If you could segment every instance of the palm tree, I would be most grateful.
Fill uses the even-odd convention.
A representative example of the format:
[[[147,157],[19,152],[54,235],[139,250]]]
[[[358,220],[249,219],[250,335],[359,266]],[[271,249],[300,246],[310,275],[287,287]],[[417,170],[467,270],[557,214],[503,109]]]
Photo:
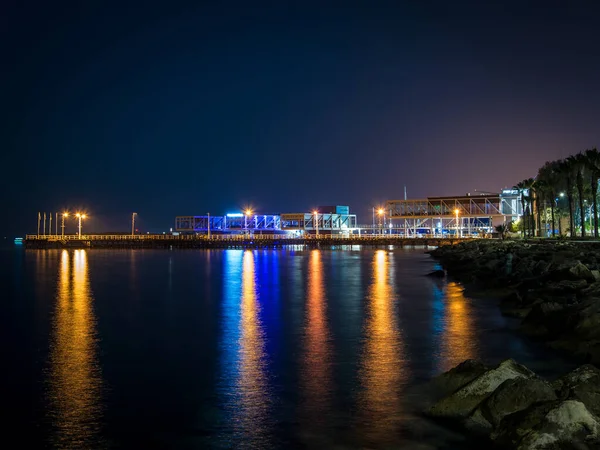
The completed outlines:
[[[534,195],[535,206],[536,212],[536,219],[535,223],[536,229],[536,235],[541,238],[542,234],[542,216],[541,211],[546,202],[546,188],[547,190],[546,181],[536,178],[532,186],[532,190]],[[544,215],[544,221],[545,219],[545,213]],[[545,212],[545,207],[543,209]]]
[[[580,215],[581,233],[581,237],[585,237],[585,220],[584,197],[584,186],[583,182],[587,165],[585,156],[582,152],[577,154],[569,157],[568,159],[572,160],[574,165],[576,186],[578,195],[578,199]]]
[[[542,216],[541,212],[543,208],[544,214],[544,229],[546,229],[546,224],[547,224],[545,211],[546,212],[547,184],[545,180],[538,178],[536,178],[534,183],[532,189],[534,193],[535,201],[535,205],[537,218],[536,223],[536,232],[537,236],[542,236]]]
[[[560,179],[558,174],[559,166],[558,161],[553,161],[551,162],[546,162],[543,167],[539,169],[538,175],[537,179],[541,182],[543,182],[545,187],[545,197],[550,200],[552,236],[555,236],[556,232],[555,214],[557,194],[560,187]]]
[[[503,239],[504,241],[507,232],[509,231],[509,225],[505,223],[496,226],[495,229],[498,233],[502,241]]]
[[[513,189],[519,190],[520,194],[522,208],[523,226],[522,234],[524,238],[526,233],[529,237],[533,235],[534,225],[533,218],[532,201],[534,197],[532,189],[535,183],[534,178],[529,178],[518,183]]]
[[[520,200],[522,208],[521,213],[522,211],[522,225],[521,232],[523,239],[525,236],[526,227],[525,214],[525,201],[526,181],[528,180],[523,180],[515,185],[512,189],[518,190],[520,195]]]
[[[597,195],[598,193],[598,183],[600,176],[600,153],[596,148],[585,150],[585,162],[588,170],[591,190],[591,195],[593,207],[593,221],[594,237],[599,238],[598,209]]]
[[[563,160],[559,160],[557,174],[560,180],[560,182],[565,188],[568,201],[569,217],[569,225],[571,236],[573,236],[575,232],[574,210],[573,205],[574,201],[573,196],[573,183],[575,167],[573,161],[569,158]]]

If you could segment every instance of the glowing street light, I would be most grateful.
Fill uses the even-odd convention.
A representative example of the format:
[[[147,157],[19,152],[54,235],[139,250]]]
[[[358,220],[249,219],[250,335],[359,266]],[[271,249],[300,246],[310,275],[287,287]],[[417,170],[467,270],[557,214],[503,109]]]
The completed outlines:
[[[61,235],[64,239],[65,220],[65,218],[69,215],[66,211],[62,213],[61,234]]]
[[[316,235],[317,237],[319,236],[318,223],[318,211],[316,210],[314,211],[313,211],[315,226]]]
[[[382,217],[384,217],[384,212],[385,212],[383,208],[379,208],[377,212],[379,217],[379,223],[380,233],[382,234],[383,227],[382,226]]]
[[[455,209],[456,221],[456,237],[459,237],[459,209]]]
[[[252,217],[251,216],[253,212],[250,208],[249,208],[245,210],[244,217],[245,215],[244,220],[246,232],[247,232],[248,225],[247,222],[248,217]]]
[[[78,219],[78,234],[80,240],[81,238],[82,220],[87,218],[86,214],[78,213],[75,214],[75,215]]]

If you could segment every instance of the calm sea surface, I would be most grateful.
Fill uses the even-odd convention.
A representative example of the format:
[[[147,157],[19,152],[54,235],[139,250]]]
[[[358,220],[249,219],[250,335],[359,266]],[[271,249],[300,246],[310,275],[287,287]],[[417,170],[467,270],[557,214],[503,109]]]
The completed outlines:
[[[21,447],[104,448],[463,448],[459,437],[440,428],[416,414],[427,392],[418,389],[424,381],[468,358],[482,358],[493,363],[510,356],[547,376],[562,371],[566,365],[539,346],[521,339],[491,301],[466,299],[459,284],[424,276],[437,265],[423,250],[351,248],[337,249],[160,251],[138,250],[26,250],[14,247],[0,250],[2,360],[1,381],[5,436],[15,432]]]

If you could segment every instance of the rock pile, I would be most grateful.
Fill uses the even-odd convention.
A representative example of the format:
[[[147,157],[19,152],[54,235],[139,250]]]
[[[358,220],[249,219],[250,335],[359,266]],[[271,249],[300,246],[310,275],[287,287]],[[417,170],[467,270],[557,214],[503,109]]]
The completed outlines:
[[[487,241],[479,240],[451,246],[443,246],[431,252],[432,256],[439,259],[449,275],[466,285],[467,294],[495,295],[501,297],[501,308],[504,313],[522,319],[521,330],[531,336],[547,341],[555,348],[567,351],[572,355],[586,362],[600,364],[600,243],[582,243],[555,241],[543,241],[532,243],[520,241]]]
[[[547,449],[600,449],[600,370],[591,365],[584,365],[551,383],[542,379],[525,367],[509,359],[494,367],[488,367],[479,361],[469,360],[432,380],[432,388],[439,399],[427,413],[433,417],[453,421],[471,432],[488,436],[498,447],[522,450]]]

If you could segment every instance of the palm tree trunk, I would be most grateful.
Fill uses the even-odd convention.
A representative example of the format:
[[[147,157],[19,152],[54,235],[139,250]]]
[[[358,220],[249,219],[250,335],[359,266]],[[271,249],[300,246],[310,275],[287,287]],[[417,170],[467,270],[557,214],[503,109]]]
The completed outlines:
[[[572,238],[575,233],[575,226],[573,202],[573,192],[571,180],[569,177],[567,180],[567,194],[569,210],[569,218],[570,234]]]
[[[580,218],[581,230],[581,237],[585,237],[585,212],[584,208],[583,189],[583,185],[578,182],[577,184],[577,188],[579,199]]]
[[[591,177],[591,188],[593,207],[593,216],[594,238],[599,238],[598,215],[597,207],[598,209],[597,199],[598,177],[596,173],[593,173]]]
[[[563,236],[562,228],[562,224],[561,217],[562,214],[559,213],[558,222],[559,232],[559,236]]]
[[[540,237],[542,236],[541,227],[541,221],[540,206],[541,196],[536,194],[535,201],[536,210],[537,218],[537,236]]]
[[[525,201],[522,193],[521,192],[522,217],[522,222],[521,226],[522,230],[521,229],[522,238],[526,237],[525,236],[526,219],[525,208]]]
[[[554,192],[550,192],[552,196],[550,205],[551,209],[551,215],[552,233],[553,238],[555,235],[555,203],[556,195]]]

